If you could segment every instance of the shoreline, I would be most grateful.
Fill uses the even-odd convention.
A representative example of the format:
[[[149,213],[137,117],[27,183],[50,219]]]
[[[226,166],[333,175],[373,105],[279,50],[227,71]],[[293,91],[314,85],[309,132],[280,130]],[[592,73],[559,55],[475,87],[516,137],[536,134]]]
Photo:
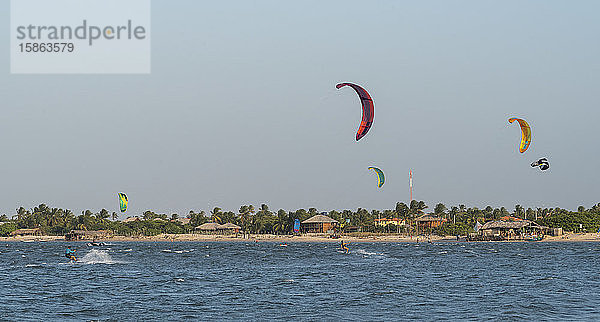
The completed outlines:
[[[231,236],[190,234],[162,234],[154,236],[142,236],[136,237],[120,236],[104,237],[96,241],[133,242],[230,242],[277,242],[281,243],[308,242],[316,242],[339,243],[341,240],[358,243],[365,242],[386,242],[409,243],[426,243],[430,240],[431,242],[465,242],[464,239],[457,241],[455,237],[449,236],[431,236],[431,238],[415,237],[408,237],[397,235],[375,236],[366,236],[362,237],[350,236],[343,236],[340,238],[334,239],[323,236],[307,236],[255,235],[251,235],[247,238]],[[538,242],[600,242],[600,234],[596,233],[568,233],[561,236],[549,236]],[[14,237],[0,237],[0,241],[11,242],[34,242],[65,241],[64,236],[16,236]],[[529,242],[520,240],[502,241],[503,242]],[[72,242],[91,242],[92,240],[69,241]],[[490,242],[488,241],[469,241],[469,243]]]

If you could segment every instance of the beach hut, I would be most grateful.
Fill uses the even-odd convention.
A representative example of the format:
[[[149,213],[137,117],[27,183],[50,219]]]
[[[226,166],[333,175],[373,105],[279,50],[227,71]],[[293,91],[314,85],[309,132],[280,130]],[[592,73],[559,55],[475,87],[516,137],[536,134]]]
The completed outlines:
[[[236,225],[232,223],[225,223],[227,224],[220,225],[218,229],[221,232],[225,234],[236,234],[240,232],[241,227]]]
[[[504,216],[497,219],[500,221],[522,221],[523,219],[517,217],[511,216]]]
[[[374,219],[374,222],[375,226],[380,226],[384,227],[390,225],[400,226],[404,226],[405,225],[405,221],[403,219],[399,218],[381,218],[379,219]]]
[[[94,240],[102,238],[105,238],[110,236],[110,232],[105,230],[90,231],[82,230],[72,230],[67,234],[65,236],[65,240],[69,241],[84,240]]]
[[[448,221],[446,219],[439,217],[434,214],[425,214],[420,216],[415,219],[416,224],[419,231],[423,231],[427,229],[430,230],[434,228],[441,226],[444,222]]]
[[[479,230],[480,234],[484,240],[523,240],[536,238],[544,234],[544,232],[548,230],[548,227],[541,226],[532,221],[526,220],[514,220],[508,221],[498,220],[496,221],[491,221],[484,224]]]
[[[225,224],[224,224],[219,227],[219,229],[228,232],[237,233],[243,228],[235,224],[229,222]]]
[[[199,226],[195,227],[195,231],[206,234],[215,234],[221,225],[217,223],[209,222],[211,223],[206,223]]]
[[[551,230],[552,236],[559,236],[563,235],[563,228],[554,228]]]
[[[325,233],[333,231],[339,227],[339,222],[327,216],[323,215],[316,215],[306,220],[301,222],[301,231],[304,233]]]
[[[343,227],[343,232],[346,233],[360,232],[362,231],[362,227],[358,226],[351,226],[347,225]]]
[[[175,222],[177,222],[183,225],[189,224],[191,219],[189,218],[178,218],[170,221]]]
[[[31,229],[18,229],[10,233],[11,236],[41,236],[42,234],[42,232],[40,228],[35,228]]]

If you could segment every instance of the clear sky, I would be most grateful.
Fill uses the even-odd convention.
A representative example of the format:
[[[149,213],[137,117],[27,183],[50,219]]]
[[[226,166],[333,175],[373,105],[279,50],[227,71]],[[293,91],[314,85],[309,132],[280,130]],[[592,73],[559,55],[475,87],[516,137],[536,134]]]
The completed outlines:
[[[67,208],[78,214],[84,209],[118,211],[117,192],[126,192],[130,200],[129,216],[148,209],[167,214],[219,208],[236,211],[243,204],[268,204],[271,208],[366,209],[391,209],[397,201],[408,202],[408,170],[414,171],[414,196],[432,207],[438,202],[480,207],[491,206],[559,207],[572,209],[600,202],[598,128],[600,113],[600,2],[596,1],[234,1],[177,0],[152,2],[152,73],[148,75],[10,75],[9,47],[9,1],[0,2],[0,50],[0,93],[3,101],[0,110],[0,212],[11,216],[19,205],[30,208],[40,203]],[[359,99],[349,87],[337,91],[334,85],[344,80],[365,86],[375,101],[375,121],[368,135],[356,143],[355,136],[361,116]],[[533,141],[527,153],[519,154],[520,127],[506,121],[512,115],[527,119],[533,130]],[[386,184],[378,190],[376,176],[366,168],[377,165],[386,173]],[[546,173],[530,167],[529,163],[547,156],[552,167]]]

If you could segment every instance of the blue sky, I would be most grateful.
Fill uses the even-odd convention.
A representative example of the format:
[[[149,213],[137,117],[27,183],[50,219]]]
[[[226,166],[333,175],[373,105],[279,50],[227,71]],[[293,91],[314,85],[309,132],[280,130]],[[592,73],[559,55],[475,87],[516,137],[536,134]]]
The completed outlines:
[[[1,185],[0,212],[12,215],[18,206],[32,207],[42,202],[80,212],[85,208],[118,211],[117,191],[129,194],[131,216],[148,209],[160,212],[185,214],[191,209],[204,211],[216,206],[235,211],[240,205],[268,203],[272,208],[389,209],[398,201],[408,202],[408,169],[414,171],[414,196],[432,207],[438,202],[480,207],[516,205],[572,208],[598,203],[600,177],[595,166],[600,156],[597,132],[600,76],[599,3],[594,1],[370,1],[287,2],[277,1],[228,1],[212,2],[176,0],[152,2],[152,73],[148,75],[10,75],[8,23],[0,34],[2,40],[0,80],[3,102],[0,114]],[[351,89],[335,90],[335,84],[344,81],[359,83],[371,93],[375,103],[375,122],[368,135],[358,142],[353,139],[361,116],[359,100]],[[533,141],[527,153],[518,153],[519,127],[506,121],[511,116],[523,117],[532,125]],[[528,166],[540,157],[548,157],[551,169],[543,173]],[[377,166],[386,173],[386,183],[380,190],[369,166]],[[9,1],[1,2],[0,20],[9,21]]]

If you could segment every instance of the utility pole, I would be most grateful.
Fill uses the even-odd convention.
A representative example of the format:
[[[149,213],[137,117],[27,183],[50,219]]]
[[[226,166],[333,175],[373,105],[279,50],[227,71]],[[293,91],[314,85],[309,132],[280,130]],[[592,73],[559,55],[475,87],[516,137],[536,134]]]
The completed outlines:
[[[410,197],[409,208],[410,206],[410,202],[412,202],[413,198],[413,185],[412,178],[413,180],[412,174],[412,170],[409,170],[409,183]]]
[[[412,182],[412,170],[409,169],[409,182],[410,200],[408,205],[409,209],[409,216],[410,214],[410,207],[413,199],[412,192],[413,183]],[[417,235],[418,233],[418,226],[417,228]],[[408,219],[410,220],[410,215]],[[409,228],[410,230],[410,226],[409,224]]]

